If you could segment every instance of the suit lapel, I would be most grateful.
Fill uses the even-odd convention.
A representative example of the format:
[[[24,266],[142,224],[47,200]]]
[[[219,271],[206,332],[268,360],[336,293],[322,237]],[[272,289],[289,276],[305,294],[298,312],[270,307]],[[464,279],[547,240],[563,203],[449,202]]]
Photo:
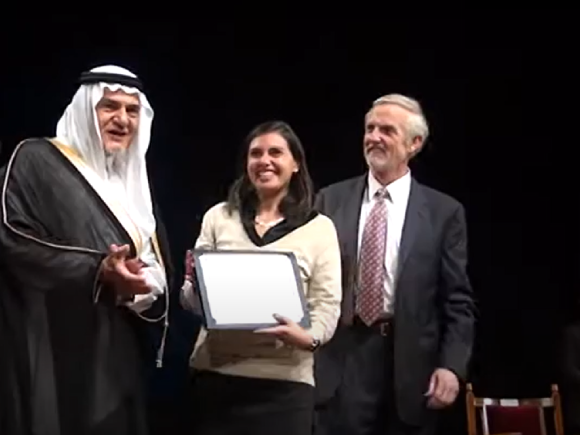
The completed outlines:
[[[340,206],[336,211],[334,219],[341,246],[342,268],[343,298],[341,306],[341,322],[345,324],[351,324],[354,314],[354,297],[357,274],[358,252],[358,232],[360,211],[362,203],[363,195],[366,185],[366,176],[362,176],[354,179],[339,194]]]
[[[398,274],[400,276],[420,230],[425,227],[424,221],[427,219],[427,211],[426,202],[420,184],[412,179],[410,194],[406,214],[405,222],[403,228],[399,253]]]
[[[356,262],[358,249],[358,237],[360,214],[360,210],[362,205],[363,195],[365,190],[367,175],[355,179],[350,189],[346,192],[347,198],[342,207],[339,228],[342,233],[341,238],[344,242],[343,250],[347,253],[349,259],[355,263],[351,266],[356,266]]]

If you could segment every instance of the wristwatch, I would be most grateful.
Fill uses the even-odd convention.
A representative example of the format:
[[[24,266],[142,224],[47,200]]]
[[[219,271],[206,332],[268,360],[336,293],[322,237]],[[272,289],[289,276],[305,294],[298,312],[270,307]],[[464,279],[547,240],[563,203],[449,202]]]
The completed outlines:
[[[310,352],[314,352],[315,351],[319,348],[321,344],[321,340],[317,338],[314,337],[308,349]]]

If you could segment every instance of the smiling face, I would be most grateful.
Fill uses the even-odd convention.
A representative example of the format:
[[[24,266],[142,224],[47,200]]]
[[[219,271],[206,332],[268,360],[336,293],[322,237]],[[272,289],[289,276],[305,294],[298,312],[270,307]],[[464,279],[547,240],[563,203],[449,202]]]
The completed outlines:
[[[137,132],[139,124],[140,108],[140,104],[138,96],[133,94],[128,94],[120,90],[114,92],[106,88],[103,95],[96,107],[97,119],[104,148],[107,153],[113,153],[127,149],[131,144]]]
[[[273,132],[257,136],[250,144],[247,159],[247,174],[252,184],[260,196],[268,196],[275,195],[287,190],[289,184],[292,177],[298,170],[298,165],[289,148],[287,141],[279,133]]]
[[[392,104],[382,104],[373,107],[367,115],[365,122],[365,133],[363,141],[364,156],[367,163],[372,172],[376,174],[388,174],[390,179],[395,179],[407,172],[409,160],[420,145],[421,137],[410,137],[407,127],[411,113],[402,107]]]

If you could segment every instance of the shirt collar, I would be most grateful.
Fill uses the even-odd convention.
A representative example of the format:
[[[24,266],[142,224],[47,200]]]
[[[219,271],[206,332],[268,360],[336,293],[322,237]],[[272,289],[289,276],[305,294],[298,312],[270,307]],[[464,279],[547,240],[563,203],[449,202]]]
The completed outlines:
[[[386,189],[388,193],[387,199],[395,205],[406,203],[410,194],[411,180],[411,173],[409,169],[403,176],[397,179],[386,186]],[[375,178],[369,170],[368,179],[368,199],[372,200],[377,191],[383,187]]]

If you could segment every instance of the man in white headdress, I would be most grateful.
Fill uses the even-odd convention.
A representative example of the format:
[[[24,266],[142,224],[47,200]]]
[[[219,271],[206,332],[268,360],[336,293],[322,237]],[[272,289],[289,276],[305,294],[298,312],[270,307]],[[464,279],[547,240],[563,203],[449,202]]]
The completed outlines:
[[[136,76],[121,67],[103,66],[82,74],[80,87],[57,125],[57,137],[53,139],[29,139],[19,144],[5,167],[1,169],[0,222],[0,367],[0,434],[5,435],[35,434],[42,435],[146,434],[143,374],[143,359],[138,338],[143,321],[158,322],[164,328],[158,356],[160,364],[167,325],[169,265],[167,244],[151,196],[145,159],[150,139],[153,111]]]

